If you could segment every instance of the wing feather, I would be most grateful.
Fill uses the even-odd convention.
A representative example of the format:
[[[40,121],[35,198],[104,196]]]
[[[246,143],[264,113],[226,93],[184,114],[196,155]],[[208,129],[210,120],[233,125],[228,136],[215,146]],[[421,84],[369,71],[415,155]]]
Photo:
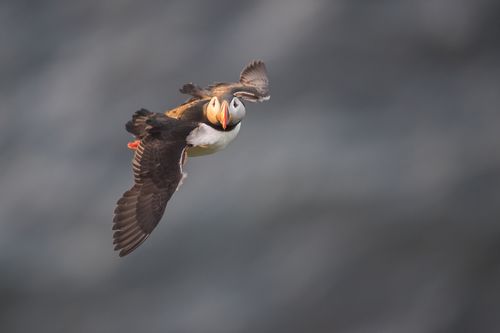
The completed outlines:
[[[261,101],[269,99],[269,81],[266,67],[263,61],[257,60],[258,61],[253,61],[244,68],[240,75],[240,82],[243,86],[243,89],[234,92],[235,95],[239,95],[244,98],[248,100],[252,101],[254,95],[257,100]],[[251,90],[255,89],[255,91]]]
[[[189,123],[187,127],[183,121],[168,118],[168,119],[156,119],[154,123],[149,123],[145,128],[150,131],[144,135],[134,155],[132,166],[134,178],[134,184],[132,188],[124,193],[122,197],[118,200],[113,221],[113,234],[115,249],[120,251],[119,255],[124,256],[130,253],[146,240],[162,218],[167,204],[183,177],[182,166],[186,144],[186,137],[196,125]]]

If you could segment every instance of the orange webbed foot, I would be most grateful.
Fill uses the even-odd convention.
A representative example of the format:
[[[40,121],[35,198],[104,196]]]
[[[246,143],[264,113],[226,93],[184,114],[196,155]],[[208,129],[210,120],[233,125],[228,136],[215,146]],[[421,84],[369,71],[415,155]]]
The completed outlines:
[[[140,143],[140,140],[136,140],[132,142],[129,142],[127,145],[128,148],[132,150],[136,150],[138,147]]]

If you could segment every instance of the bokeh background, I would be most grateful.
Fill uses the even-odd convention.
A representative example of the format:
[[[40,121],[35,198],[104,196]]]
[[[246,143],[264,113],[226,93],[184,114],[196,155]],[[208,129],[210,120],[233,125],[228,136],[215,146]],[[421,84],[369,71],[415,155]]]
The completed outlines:
[[[326,332],[500,332],[500,3],[494,0],[370,1],[331,0],[201,1],[5,1],[0,4],[0,110],[0,332]],[[130,160],[124,124],[136,109],[143,107],[159,113],[184,101],[177,88],[189,80],[205,86],[213,81],[235,81],[243,67],[252,59],[264,59],[269,70],[272,98],[268,103],[247,104],[247,116],[238,139],[226,150],[215,155],[190,159],[187,166],[188,178],[170,202],[162,222],[145,244],[130,256],[121,259],[113,251],[111,225],[115,201],[132,183]]]

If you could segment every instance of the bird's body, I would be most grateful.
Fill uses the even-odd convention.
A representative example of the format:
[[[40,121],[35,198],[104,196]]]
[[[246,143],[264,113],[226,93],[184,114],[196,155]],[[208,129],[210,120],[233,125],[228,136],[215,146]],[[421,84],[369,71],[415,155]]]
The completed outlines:
[[[239,132],[241,127],[241,121],[232,129],[228,131],[219,131],[208,125],[202,123],[200,126],[191,132],[187,139],[188,144],[190,145],[187,150],[188,156],[192,157],[212,154],[225,148],[235,139]]]
[[[189,146],[187,150],[188,156],[192,157],[212,154],[225,148],[229,143],[235,139],[238,134],[241,127],[241,121],[236,124],[228,125],[224,131],[221,126],[212,124],[207,121],[206,112],[203,107],[211,100],[207,98],[191,101],[164,113],[166,116],[181,120],[200,122],[200,128],[193,133],[188,138],[188,142]]]
[[[163,114],[155,113],[142,109],[136,112],[126,126],[127,131],[135,135],[136,140],[128,146],[135,151],[133,161],[134,185],[118,200],[113,223],[115,250],[120,250],[120,256],[126,255],[138,247],[151,233],[162,217],[168,201],[181,184],[186,175],[183,171],[183,166],[186,162],[188,156],[199,156],[213,153],[223,149],[237,137],[241,127],[241,122],[246,112],[241,99],[253,102],[267,100],[269,96],[267,73],[264,62],[254,61],[242,70],[239,83],[218,83],[203,89],[191,83],[184,85],[180,91],[192,96],[187,102]]]

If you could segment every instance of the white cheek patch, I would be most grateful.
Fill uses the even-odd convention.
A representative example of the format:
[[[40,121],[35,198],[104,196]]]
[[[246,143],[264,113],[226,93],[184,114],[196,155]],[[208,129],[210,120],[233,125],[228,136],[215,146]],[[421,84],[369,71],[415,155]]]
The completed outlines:
[[[231,116],[231,120],[233,123],[237,123],[241,121],[244,117],[246,113],[245,106],[237,97],[234,97],[230,103],[229,112]]]

